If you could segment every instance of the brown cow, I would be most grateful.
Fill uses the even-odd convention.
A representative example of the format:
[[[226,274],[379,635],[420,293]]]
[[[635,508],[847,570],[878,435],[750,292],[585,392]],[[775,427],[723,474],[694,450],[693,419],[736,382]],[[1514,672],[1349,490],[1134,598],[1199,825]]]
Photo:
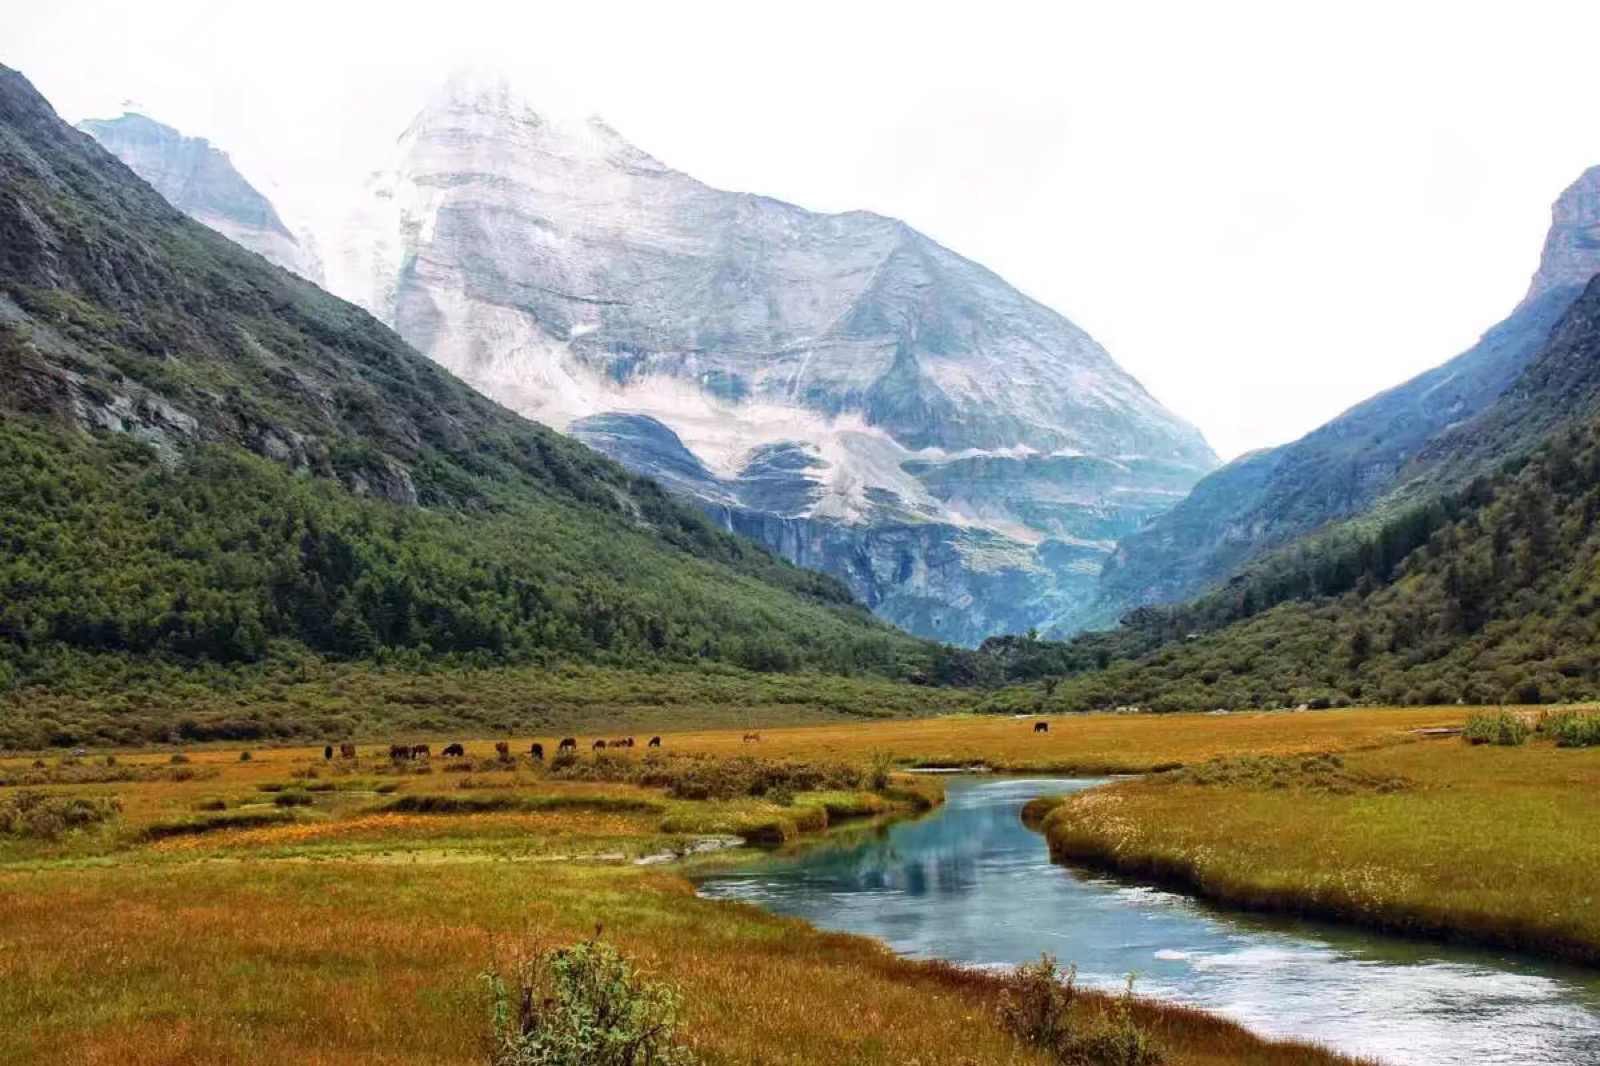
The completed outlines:
[[[570,737],[560,740],[558,747],[558,753],[569,751],[576,751],[578,745],[576,739]]]
[[[531,745],[529,753],[533,759],[541,761],[544,759],[544,749],[542,744],[536,742]]]
[[[1049,730],[1049,722],[1036,722],[1033,729],[1034,733],[1047,733]]]
[[[339,753],[341,758],[353,759],[357,757],[357,753],[356,746],[352,743],[341,743]]]
[[[661,736],[653,736],[648,742],[647,747],[658,748],[661,746]]]
[[[458,742],[449,745],[442,749],[441,755],[444,757],[465,757],[464,745]]]

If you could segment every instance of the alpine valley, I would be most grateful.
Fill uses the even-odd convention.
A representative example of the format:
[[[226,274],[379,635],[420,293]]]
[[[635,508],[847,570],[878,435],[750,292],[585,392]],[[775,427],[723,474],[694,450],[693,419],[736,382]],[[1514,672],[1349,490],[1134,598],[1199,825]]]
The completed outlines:
[[[398,138],[396,154],[316,237],[325,287],[367,309],[447,369],[511,409],[575,437],[699,505],[724,527],[766,544],[794,563],[836,576],[880,616],[916,633],[968,645],[995,633],[1065,629],[1094,600],[1100,570],[1117,542],[1180,499],[1217,461],[1198,431],[1161,406],[1081,328],[900,221],[870,213],[820,214],[764,197],[714,189],[657,161],[598,120],[567,121],[541,116],[495,77],[456,76]],[[241,219],[208,201],[173,194],[161,176],[185,169],[196,144],[135,115],[83,127],[191,215],[236,237]],[[259,223],[276,217],[259,195],[229,197]],[[238,238],[281,264],[306,273],[290,253]]]

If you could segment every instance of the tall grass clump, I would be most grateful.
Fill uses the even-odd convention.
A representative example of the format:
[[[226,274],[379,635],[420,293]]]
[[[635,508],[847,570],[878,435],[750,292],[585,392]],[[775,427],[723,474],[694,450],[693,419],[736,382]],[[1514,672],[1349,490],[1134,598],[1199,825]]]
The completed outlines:
[[[1600,746],[1600,714],[1581,714],[1569,711],[1551,715],[1540,724],[1540,732],[1554,741],[1556,746],[1571,748]]]
[[[0,836],[26,838],[53,841],[70,832],[98,825],[115,817],[122,810],[119,799],[51,794],[30,790],[20,790],[0,801]]]
[[[1465,724],[1463,731],[1463,740],[1474,745],[1490,744],[1501,746],[1519,746],[1527,740],[1532,731],[1530,726],[1520,717],[1503,710],[1477,714],[1470,717]]]
[[[493,969],[485,975],[490,989],[491,1013],[490,1066],[698,1066],[699,1058],[678,1039],[681,1005],[675,990],[637,974],[631,962],[597,938],[518,961],[509,975]]]
[[[1037,961],[1021,965],[1004,977],[997,1008],[998,1022],[1021,1043],[1039,1049],[1063,1066],[1158,1066],[1165,1058],[1146,1027],[1139,1022],[1134,1011],[1133,978],[1130,974],[1125,991],[1110,1007],[1085,1021],[1079,1008],[1075,966],[1063,972],[1054,957],[1043,953]]]

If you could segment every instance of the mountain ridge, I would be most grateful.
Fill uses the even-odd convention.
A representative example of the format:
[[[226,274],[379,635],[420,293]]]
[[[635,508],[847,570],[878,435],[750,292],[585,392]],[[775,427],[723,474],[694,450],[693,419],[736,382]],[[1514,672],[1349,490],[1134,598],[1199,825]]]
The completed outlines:
[[[474,77],[452,84],[407,126],[392,166],[371,181],[364,201],[319,235],[329,287],[380,316],[431,357],[511,408],[575,435],[673,486],[729,528],[757,536],[794,558],[819,559],[888,619],[952,641],[973,642],[1001,629],[1050,624],[1093,586],[1094,556],[1180,494],[1216,460],[1197,431],[1166,411],[1086,333],[988,270],[887,216],[861,211],[823,216],[769,197],[712,189],[636,148],[603,122],[552,122],[529,108],[501,83]],[[1104,463],[1054,484],[1040,471],[1081,454]],[[962,483],[956,474],[978,454],[989,457],[981,476]],[[683,480],[685,452],[711,475]]]

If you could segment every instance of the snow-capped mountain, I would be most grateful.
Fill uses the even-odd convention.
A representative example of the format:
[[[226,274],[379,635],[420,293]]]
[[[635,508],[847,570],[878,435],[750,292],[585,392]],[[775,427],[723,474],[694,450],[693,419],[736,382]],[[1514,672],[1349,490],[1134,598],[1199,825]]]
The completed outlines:
[[[314,251],[292,233],[267,198],[238,173],[226,154],[202,138],[185,136],[177,130],[139,114],[127,113],[114,119],[84,121],[79,125],[163,196],[170,204],[274,263],[320,284],[321,269]]]
[[[315,229],[327,289],[365,307],[451,371],[507,406],[568,433],[695,500],[724,525],[764,542],[799,564],[836,574],[881,615],[915,631],[959,642],[1053,623],[1092,593],[1100,566],[1117,539],[1178,499],[1217,461],[1198,432],[1161,406],[1085,332],[984,269],[896,220],[865,212],[823,215],[769,198],[714,189],[651,158],[598,119],[563,120],[536,113],[496,77],[455,77],[401,135],[392,164],[376,172],[351,206]]]

